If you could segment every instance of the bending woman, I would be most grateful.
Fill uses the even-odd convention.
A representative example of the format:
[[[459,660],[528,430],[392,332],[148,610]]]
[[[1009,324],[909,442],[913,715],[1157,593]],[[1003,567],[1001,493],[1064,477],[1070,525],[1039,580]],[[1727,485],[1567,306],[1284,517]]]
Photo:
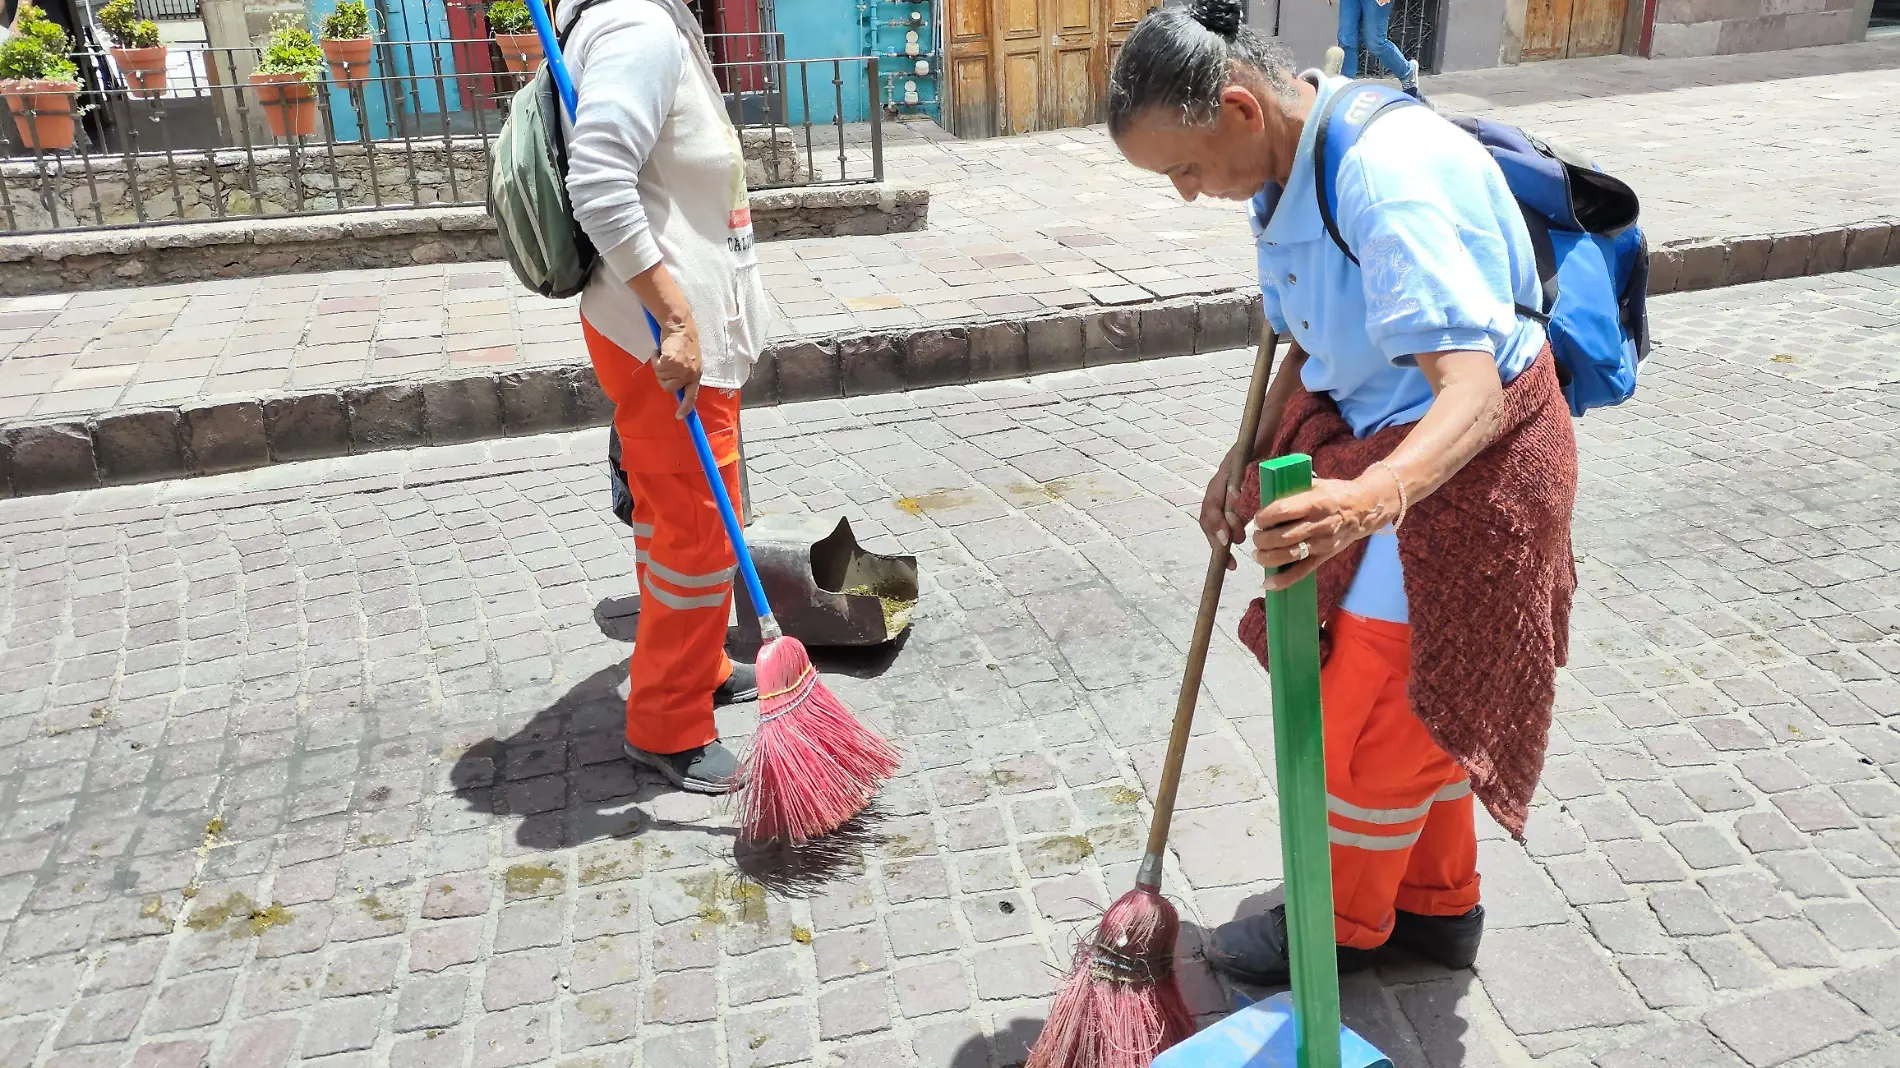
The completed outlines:
[[[1266,321],[1292,344],[1270,388],[1257,442],[1245,455],[1230,455],[1211,479],[1199,520],[1208,539],[1225,547],[1242,542],[1251,517],[1253,559],[1266,567],[1292,566],[1267,583],[1281,589],[1317,571],[1325,653],[1322,686],[1336,930],[1342,972],[1365,967],[1373,950],[1392,939],[1456,969],[1472,963],[1483,930],[1472,795],[1519,838],[1542,764],[1574,583],[1569,530],[1576,482],[1576,447],[1541,325],[1514,310],[1542,300],[1528,231],[1500,170],[1479,143],[1424,107],[1400,108],[1373,125],[1337,159],[1337,227],[1356,264],[1327,233],[1315,195],[1313,150],[1319,115],[1347,80],[1294,73],[1282,48],[1240,26],[1239,0],[1203,0],[1149,15],[1128,37],[1110,81],[1109,130],[1129,162],[1170,179],[1181,196],[1251,201]],[[1210,957],[1218,968],[1255,983],[1284,983],[1288,968],[1283,908],[1221,926]],[[1242,499],[1226,498],[1227,466],[1290,452],[1311,453],[1317,477],[1311,491],[1259,508],[1256,474]],[[1264,621],[1257,601],[1242,624],[1242,639],[1265,661]]]

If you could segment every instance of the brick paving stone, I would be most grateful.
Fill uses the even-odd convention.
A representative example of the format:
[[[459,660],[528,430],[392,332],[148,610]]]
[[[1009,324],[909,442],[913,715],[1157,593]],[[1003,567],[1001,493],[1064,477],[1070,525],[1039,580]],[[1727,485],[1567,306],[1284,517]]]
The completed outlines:
[[[809,1020],[809,1008],[797,1006],[777,1006],[765,1010],[735,1013],[725,1021],[728,1057],[732,1064],[746,1068],[769,1068],[809,1059],[812,1042]]]
[[[870,979],[830,984],[819,994],[818,1005],[821,1038],[827,1041],[851,1038],[890,1030],[891,1022],[888,994],[884,980]]]
[[[637,986],[627,985],[586,993],[564,1003],[562,1007],[562,1046],[565,1051],[583,1050],[628,1040],[639,1035],[641,996]]]
[[[1685,950],[1718,989],[1746,989],[1762,985],[1769,977],[1770,971],[1758,956],[1738,938],[1726,937],[1691,940],[1685,944]]]
[[[1832,902],[1820,901],[1803,906],[1804,915],[1820,929],[1830,943],[1845,952],[1851,952],[1900,947],[1900,937],[1873,907],[1856,902]]]
[[[954,960],[946,960],[901,967],[895,974],[899,1004],[906,1017],[916,1018],[943,1012],[960,1011],[968,1007],[970,1003],[967,975],[962,964]]]
[[[1708,986],[1703,974],[1693,965],[1685,961],[1658,957],[1628,957],[1619,961],[1619,966],[1651,1009],[1664,1009],[1701,1004],[1705,1000]]]
[[[448,1028],[461,1021],[467,997],[468,977],[464,975],[433,975],[414,978],[405,983],[399,998],[394,1025],[398,1032]]]
[[[1891,1030],[1900,1030],[1900,958],[1882,964],[1839,973],[1826,982],[1830,989],[1848,999],[1874,1020],[1878,1026]]]
[[[1615,979],[1613,966],[1593,940],[1572,925],[1497,931],[1488,935],[1480,952],[1477,970],[1507,1023],[1519,1034],[1537,1034],[1595,1026],[1612,1026],[1640,1020],[1640,1006]],[[1538,988],[1546,992],[1541,997],[1530,992]]]
[[[1847,1002],[1821,989],[1811,987],[1771,994],[1714,1010],[1702,1019],[1713,1033],[1743,1057],[1754,1068],[1768,1068],[1854,1038],[1872,1027],[1869,1019]]]
[[[1745,1062],[1711,1036],[1706,1029],[1698,1025],[1673,1028],[1662,1034],[1644,1034],[1634,1042],[1603,1054],[1593,1062],[1596,1068],[1745,1068]]]

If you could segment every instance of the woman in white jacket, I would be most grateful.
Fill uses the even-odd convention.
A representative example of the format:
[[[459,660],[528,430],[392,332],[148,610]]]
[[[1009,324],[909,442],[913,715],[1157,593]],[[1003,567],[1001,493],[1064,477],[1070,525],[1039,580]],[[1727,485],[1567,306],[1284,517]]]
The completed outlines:
[[[712,709],[758,696],[753,669],[730,660],[723,651],[736,562],[682,419],[696,407],[736,504],[740,392],[762,347],[767,307],[755,254],[740,139],[728,119],[697,21],[681,0],[563,0],[555,16],[578,95],[576,115],[567,125],[570,166],[567,185],[577,220],[602,256],[579,306],[587,345],[601,385],[615,405],[614,424],[636,505],[633,519],[642,606],[631,663],[626,735],[626,754],[689,791],[722,794],[733,787],[737,760],[719,741]],[[645,312],[660,325],[657,349]]]

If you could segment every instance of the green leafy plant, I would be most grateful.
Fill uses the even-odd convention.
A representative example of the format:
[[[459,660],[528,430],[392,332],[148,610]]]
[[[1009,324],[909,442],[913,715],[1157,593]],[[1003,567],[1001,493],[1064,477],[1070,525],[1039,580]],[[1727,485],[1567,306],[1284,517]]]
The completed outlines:
[[[76,82],[78,73],[77,66],[69,56],[70,42],[64,30],[47,18],[38,7],[30,3],[21,3],[13,28],[15,34],[0,46],[0,80],[41,80]]]
[[[113,0],[98,12],[98,22],[112,40],[115,47],[123,49],[135,49],[155,47],[161,43],[156,24],[150,20],[138,19],[134,0]]]
[[[321,22],[320,35],[325,40],[357,40],[371,35],[368,12],[362,0],[341,0],[333,11]]]
[[[524,0],[498,0],[487,8],[487,19],[492,33],[502,35],[521,35],[535,32],[533,20]]]
[[[256,72],[262,74],[299,74],[304,81],[314,81],[324,64],[324,58],[321,48],[308,30],[294,21],[286,18],[279,21],[273,29]]]

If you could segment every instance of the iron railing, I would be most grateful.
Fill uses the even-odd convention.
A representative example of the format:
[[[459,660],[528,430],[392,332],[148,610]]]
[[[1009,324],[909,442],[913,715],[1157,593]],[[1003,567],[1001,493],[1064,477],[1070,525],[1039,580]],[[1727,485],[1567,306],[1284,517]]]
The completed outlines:
[[[195,20],[200,17],[200,7],[199,0],[137,0],[135,5],[140,17],[156,21],[186,21]]]
[[[246,78],[259,59],[256,49],[174,48],[163,90],[144,87],[103,53],[76,54],[84,87],[74,110],[57,97],[10,99],[0,121],[0,221],[8,232],[48,232],[485,203],[486,156],[515,93],[529,75],[508,73],[491,38],[380,42],[362,79],[346,88],[327,70],[314,85],[311,104],[266,104]],[[775,35],[727,35],[713,40],[716,72],[745,147],[749,183],[753,189],[882,181],[882,119],[875,105],[864,109],[868,122],[849,122],[862,100],[876,101],[878,78],[876,57],[787,60]],[[73,145],[64,148],[31,120],[42,116],[76,119]]]

